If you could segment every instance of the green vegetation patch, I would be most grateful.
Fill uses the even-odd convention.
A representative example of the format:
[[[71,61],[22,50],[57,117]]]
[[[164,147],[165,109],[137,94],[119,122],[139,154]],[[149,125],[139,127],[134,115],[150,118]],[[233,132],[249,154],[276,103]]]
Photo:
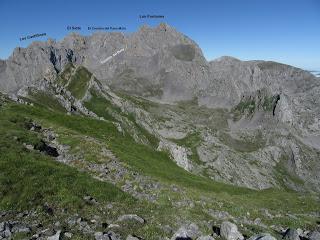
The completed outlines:
[[[246,112],[250,114],[252,114],[254,111],[256,107],[255,100],[251,100],[252,99],[248,100],[244,100],[240,101],[240,103],[233,109],[236,111],[241,112],[239,113],[244,113]]]
[[[33,103],[40,106],[46,107],[54,111],[65,112],[66,112],[66,110],[61,104],[55,96],[49,93],[42,91],[38,91],[30,91],[28,95],[28,99]]]
[[[131,197],[115,187],[111,184],[99,181],[94,179],[88,174],[79,172],[75,169],[64,164],[55,161],[50,157],[40,152],[26,149],[23,144],[35,145],[41,141],[40,133],[28,130],[28,126],[31,120],[22,116],[18,113],[1,109],[0,120],[0,201],[0,209],[9,209],[20,210],[41,206],[46,203],[57,209],[66,208],[76,211],[84,207],[83,196],[88,195],[92,196],[99,201],[104,201],[135,202]]]
[[[178,145],[187,147],[192,151],[192,155],[190,156],[191,160],[197,164],[204,164],[202,163],[197,152],[197,148],[200,144],[201,142],[201,138],[200,133],[196,132],[189,134],[185,137],[181,139],[170,139],[173,141],[178,144]]]
[[[159,143],[159,139],[158,139],[152,134],[139,124],[137,122],[133,114],[128,114],[127,117],[134,125],[137,130],[142,134],[142,136],[146,137],[146,138],[150,144],[150,146],[154,149],[158,147]]]
[[[163,93],[160,85],[156,84],[150,84],[150,82],[147,78],[137,76],[134,70],[129,68],[125,69],[115,77],[112,84],[111,83],[111,88],[115,91],[120,91],[126,94],[136,94],[141,95],[141,94],[146,97],[149,96],[161,96]]]
[[[208,126],[211,129],[218,130],[229,127],[228,126],[227,118],[228,119],[229,118],[229,114],[227,110],[226,109],[218,108],[212,109],[205,106],[200,106],[199,107],[197,98],[193,98],[192,100],[186,101],[180,101],[177,106],[169,106],[168,104],[168,108],[172,108],[173,110],[174,111],[180,113],[185,114],[188,119],[193,123],[199,125],[199,124]]]
[[[78,99],[82,99],[87,91],[89,82],[92,75],[87,69],[81,66],[81,67],[78,68],[75,73],[71,76],[70,81],[67,87],[67,89],[71,92],[74,97]]]
[[[131,95],[126,94],[124,91],[116,91],[117,95],[118,95],[123,98],[135,104],[143,109],[147,111],[152,107],[156,107],[159,105],[156,103],[151,101],[137,96]]]
[[[176,59],[184,61],[191,61],[194,59],[195,55],[195,48],[193,45],[189,44],[180,44],[176,45],[171,48],[171,52]]]
[[[221,191],[226,191],[230,190],[233,194],[244,191],[249,193],[251,190],[239,188],[235,188],[230,185],[219,183],[214,183],[205,178],[191,174],[176,165],[165,152],[156,151],[151,147],[147,145],[136,143],[130,135],[126,134],[124,135],[118,131],[112,122],[105,121],[101,121],[81,116],[69,115],[58,113],[59,112],[54,113],[38,107],[30,107],[23,105],[12,104],[10,110],[12,111],[46,123],[46,124],[53,125],[56,127],[62,126],[71,130],[78,134],[93,137],[105,142],[119,159],[126,162],[140,172],[151,176],[155,176],[165,181],[176,182],[185,186],[203,189]]]
[[[238,104],[238,105],[233,108],[232,111],[234,113],[234,117],[233,117],[235,121],[239,120],[243,115],[252,116],[256,110],[262,110],[268,112],[272,112],[274,116],[274,113],[275,107],[280,97],[279,95],[269,96],[262,96],[260,94],[258,98],[251,98],[253,97],[247,98],[243,98]]]
[[[115,121],[114,117],[112,116],[111,111],[115,111],[119,113],[121,112],[121,109],[115,106],[108,100],[96,91],[94,90],[90,90],[90,92],[91,98],[88,100],[84,102],[84,106],[91,111],[95,113],[100,117],[102,117],[107,120]]]
[[[256,151],[261,148],[265,146],[265,140],[264,140],[261,132],[259,132],[249,139],[248,138],[238,139],[232,138],[232,136],[226,132],[220,132],[219,137],[219,138],[223,143],[237,151],[242,152],[251,152]]]
[[[135,118],[133,114],[131,113],[128,114],[123,112],[122,111],[121,109],[113,104],[99,93],[98,92],[94,90],[90,90],[91,97],[88,101],[84,102],[85,107],[97,114],[98,116],[102,117],[107,120],[113,121],[114,122],[118,122],[118,120],[113,116],[117,114],[126,119],[127,119],[140,134],[141,137],[145,137],[153,148],[157,147],[159,142],[159,141],[154,135],[150,133],[144,128],[137,123]],[[126,129],[128,133],[129,131],[130,133],[130,129]]]
[[[71,63],[67,63],[65,67],[64,68],[64,69],[58,76],[56,80],[59,85],[64,86],[68,84],[66,83],[68,83],[73,71],[75,68],[73,64]]]
[[[277,95],[273,96],[265,97],[263,102],[262,104],[263,110],[268,111],[273,111],[275,106],[277,102],[280,98],[279,95]]]

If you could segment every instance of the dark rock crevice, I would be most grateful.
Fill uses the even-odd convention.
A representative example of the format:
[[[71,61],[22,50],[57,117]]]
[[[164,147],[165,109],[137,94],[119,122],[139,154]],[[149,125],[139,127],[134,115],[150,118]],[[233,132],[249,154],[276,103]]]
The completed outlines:
[[[273,116],[275,116],[275,113],[276,107],[280,99],[280,95],[278,95],[277,94],[276,99],[273,106]]]
[[[59,155],[59,154],[56,148],[50,146],[42,140],[34,146],[34,149],[39,150],[41,152],[43,152],[48,155],[54,157],[58,157]]]

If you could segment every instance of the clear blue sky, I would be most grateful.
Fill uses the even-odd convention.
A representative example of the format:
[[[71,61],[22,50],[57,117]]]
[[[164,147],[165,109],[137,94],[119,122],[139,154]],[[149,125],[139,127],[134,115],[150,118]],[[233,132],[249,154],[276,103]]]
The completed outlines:
[[[230,55],[244,60],[257,59],[273,60],[312,70],[320,70],[320,0],[222,0],[218,1],[212,0],[123,0],[91,0],[87,1],[59,0],[46,1],[42,0],[0,0],[0,58],[4,59],[8,57],[16,46],[26,47],[32,40],[20,41],[19,38],[28,35],[45,32],[48,36],[36,40],[45,40],[49,37],[59,40],[68,33],[67,25],[82,26],[81,34],[87,34],[91,33],[86,30],[88,26],[125,26],[129,33],[135,31],[143,24],[154,26],[164,21],[197,42],[202,49],[206,58],[210,60],[223,55]],[[164,15],[166,19],[154,20],[139,20],[139,14],[151,14]]]

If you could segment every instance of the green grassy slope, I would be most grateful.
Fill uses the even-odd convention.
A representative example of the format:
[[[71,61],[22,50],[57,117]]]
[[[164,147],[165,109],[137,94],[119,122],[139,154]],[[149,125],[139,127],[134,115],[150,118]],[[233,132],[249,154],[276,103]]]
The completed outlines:
[[[145,145],[136,143],[130,135],[119,133],[111,121],[101,121],[82,116],[68,115],[51,108],[48,109],[42,106],[19,105],[10,102],[0,108],[0,148],[1,152],[0,159],[0,207],[5,209],[10,208],[26,208],[30,206],[41,205],[47,202],[59,208],[67,207],[77,210],[83,208],[82,195],[88,194],[103,202],[115,201],[125,205],[125,209],[137,209],[143,214],[152,218],[151,223],[155,226],[157,222],[175,224],[177,216],[197,220],[207,220],[212,218],[205,213],[208,208],[217,209],[227,211],[233,215],[241,217],[250,212],[252,217],[261,217],[260,209],[266,209],[275,214],[279,212],[283,215],[277,219],[263,219],[267,224],[283,223],[287,226],[300,226],[304,224],[315,224],[316,219],[302,217],[298,219],[290,219],[284,214],[288,212],[298,214],[318,211],[319,202],[311,196],[304,196],[292,191],[285,191],[273,189],[261,191],[256,191],[216,182],[204,177],[196,176],[178,167],[169,157],[167,153],[156,151],[153,145]],[[31,119],[53,129],[58,129],[75,135],[88,136],[105,143],[112,152],[122,161],[140,173],[149,176],[164,184],[174,184],[186,190],[186,196],[197,202],[204,198],[209,199],[206,206],[198,204],[192,209],[179,209],[172,211],[173,205],[165,198],[169,197],[178,201],[184,197],[171,192],[165,193],[157,205],[147,205],[131,198],[126,194],[109,184],[92,179],[88,174],[81,173],[72,168],[53,161],[51,158],[36,152],[27,150],[23,147],[21,143],[35,143],[40,140],[38,135],[25,129],[25,119]],[[106,112],[109,105],[98,97],[94,95],[93,102],[87,104],[104,117],[109,117]],[[155,229],[144,229],[144,236],[152,235]],[[87,211],[95,211],[93,208]]]
[[[30,121],[28,118],[23,117],[23,114],[15,113],[10,109],[5,110],[1,108],[0,121],[0,182],[1,186],[0,195],[0,205],[1,209],[23,209],[48,202],[57,207],[80,208],[83,203],[82,198],[86,195],[91,195],[102,201],[121,201],[127,199],[133,201],[132,198],[115,187],[111,184],[100,182],[91,178],[88,174],[78,172],[77,170],[58,162],[54,161],[49,157],[39,152],[26,149],[22,144],[28,144],[35,145],[41,141],[41,138],[37,132],[29,131],[26,127]]]
[[[205,178],[193,175],[184,170],[179,167],[168,157],[167,153],[155,151],[152,147],[136,143],[129,135],[123,135],[119,133],[114,125],[110,122],[101,121],[79,116],[71,116],[34,107],[12,104],[7,111],[14,112],[53,126],[62,126],[78,133],[96,138],[105,141],[111,149],[121,160],[126,162],[139,171],[148,175],[155,176],[163,181],[172,182],[186,187],[209,192],[218,193],[220,192],[230,194],[230,197],[234,196],[235,199],[240,198],[252,198],[257,206],[270,206],[279,207],[276,205],[281,204],[284,209],[288,209],[296,204],[299,204],[299,199],[290,199],[290,203],[282,204],[280,202],[295,193],[291,192],[285,193],[281,191],[274,190],[256,191],[211,181]],[[304,209],[309,206],[300,206]],[[276,195],[279,199],[273,199]]]
[[[84,102],[84,106],[88,109],[94,112],[100,117],[102,117],[107,120],[115,121],[115,119],[112,115],[111,112],[112,110],[117,112],[120,113],[121,111],[120,109],[112,105],[110,101],[109,101],[94,90],[90,90],[90,94],[91,96],[90,100]],[[108,110],[109,108],[109,112]]]
[[[31,91],[28,96],[29,102],[31,99],[31,102],[37,105],[48,108],[52,110],[56,110],[57,111],[66,113],[66,109],[62,106],[56,98],[56,97],[48,93],[41,91]]]
[[[68,83],[71,76],[75,68],[73,64],[72,63],[68,63],[68,65],[67,63],[63,70],[58,76],[56,80],[56,81],[59,85],[64,86]]]
[[[115,116],[116,115],[120,116],[125,119],[131,124],[130,128],[134,127],[137,133],[138,131],[140,138],[144,137],[148,142],[150,144],[154,147],[158,147],[157,146],[159,142],[155,137],[137,123],[133,114],[129,114],[122,112],[120,108],[114,105],[108,100],[105,98],[98,92],[96,90],[90,89],[90,92],[91,98],[87,100],[84,102],[84,106],[91,111],[95,113],[100,117],[102,117],[107,120],[118,122],[118,121]],[[129,129],[124,129],[127,130]]]
[[[79,67],[74,74],[75,75],[72,75],[69,81],[70,81],[67,87],[67,89],[71,92],[74,97],[78,99],[82,99],[84,96],[87,90],[89,81],[91,77],[92,74],[85,68],[83,67]]]

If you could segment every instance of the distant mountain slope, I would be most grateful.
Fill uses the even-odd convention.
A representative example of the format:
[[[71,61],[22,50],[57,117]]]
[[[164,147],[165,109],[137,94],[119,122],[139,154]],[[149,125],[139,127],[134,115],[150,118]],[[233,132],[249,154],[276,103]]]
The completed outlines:
[[[154,28],[144,26],[137,32],[130,35],[119,33],[97,33],[86,37],[75,34],[68,35],[61,41],[34,42],[27,48],[16,48],[8,60],[0,62],[0,88],[2,92],[15,94],[56,110],[85,115],[98,119],[106,118],[112,121],[116,120],[120,130],[126,129],[137,142],[151,143],[159,150],[168,151],[175,162],[181,167],[198,175],[206,175],[213,179],[257,189],[286,186],[298,190],[319,190],[319,175],[320,165],[318,159],[320,147],[320,81],[310,73],[294,67],[269,61],[243,61],[230,57],[222,57],[208,63],[196,43],[166,24],[161,24]],[[287,180],[279,179],[279,168]],[[109,108],[109,112],[102,111],[104,105]],[[123,116],[123,111],[130,116]]]
[[[320,83],[313,75],[306,71],[286,65],[273,62],[255,61],[244,62],[230,57],[223,57],[210,62],[207,62],[197,44],[187,37],[166,24],[160,24],[157,28],[152,28],[145,26],[141,27],[138,32],[128,35],[120,33],[106,33],[100,32],[86,37],[75,34],[68,35],[61,41],[34,42],[27,48],[16,48],[8,60],[0,62],[0,89],[5,92],[17,92],[21,87],[33,84],[43,78],[52,79],[70,62],[76,65],[83,65],[103,83],[108,85],[117,90],[123,90],[128,93],[159,100],[170,103],[178,101],[197,99],[200,105],[205,105],[209,107],[223,107],[231,108],[238,104],[244,95],[253,95],[257,90],[266,89],[270,95],[283,95],[280,99],[279,120],[288,121],[297,125],[300,115],[295,119],[288,119],[297,112],[306,108],[307,100],[302,98],[308,96],[313,98],[316,93],[313,89],[319,88]],[[312,114],[308,119],[314,119]],[[299,101],[298,105],[292,101]],[[317,108],[313,112],[318,113]],[[316,120],[313,125],[317,125]]]

